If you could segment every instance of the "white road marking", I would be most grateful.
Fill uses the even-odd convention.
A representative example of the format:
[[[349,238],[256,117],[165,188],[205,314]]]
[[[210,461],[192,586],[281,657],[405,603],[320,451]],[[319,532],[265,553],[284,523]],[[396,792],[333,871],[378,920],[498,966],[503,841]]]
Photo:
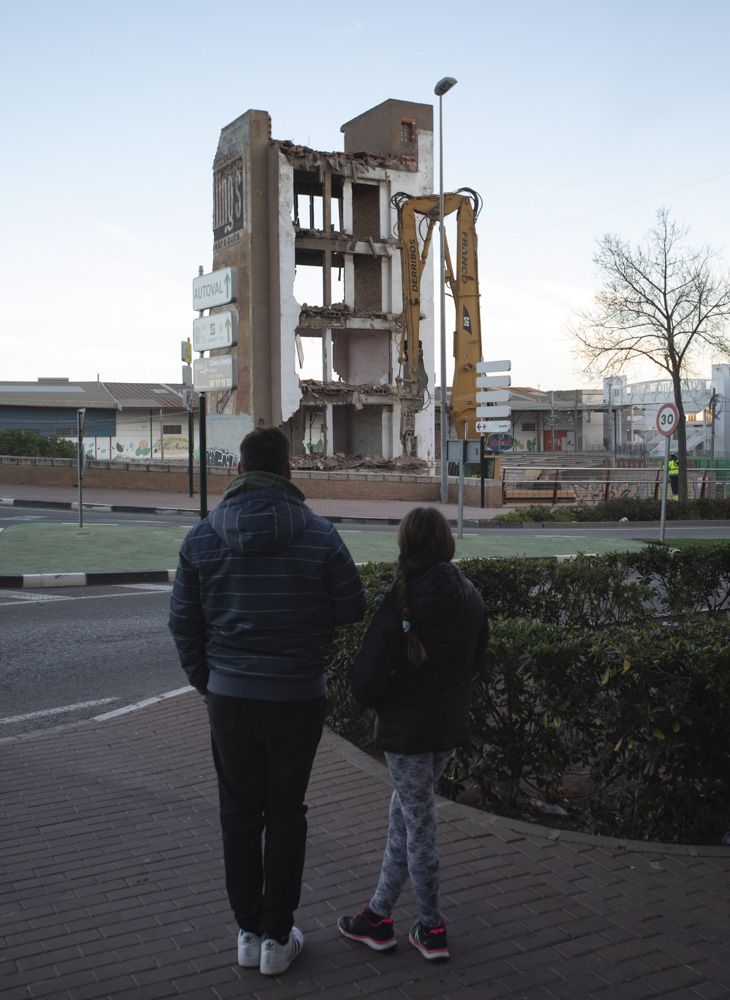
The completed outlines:
[[[30,603],[36,602],[50,602],[67,599],[60,595],[53,595],[33,592],[26,590],[3,590],[0,593],[4,596],[8,596],[16,599],[10,602],[3,602],[3,606],[8,606],[18,601]]]
[[[135,589],[154,592],[168,592],[172,589],[170,583],[138,583],[136,584],[118,584],[117,586],[126,589]]]
[[[7,724],[21,722],[32,719],[55,715],[64,714],[84,708],[95,707],[115,701],[117,699],[111,698],[105,698],[97,700],[79,703],[48,709],[40,710],[22,715],[0,718],[0,724]]]
[[[34,603],[58,601],[126,598],[136,596],[146,596],[160,591],[153,591],[140,589],[145,585],[138,585],[140,590],[127,593],[84,594],[60,595],[40,595],[28,596],[28,591],[22,592],[6,591],[0,590],[0,594],[18,594],[18,601],[12,601],[0,602],[0,607],[7,606],[29,606]],[[169,591],[172,587],[169,585],[161,585],[161,591]],[[117,585],[132,587],[136,585]]]
[[[184,694],[193,690],[188,684],[184,687],[165,692],[158,696],[154,696],[135,703],[94,717],[93,722],[105,721],[126,714],[170,698]]]

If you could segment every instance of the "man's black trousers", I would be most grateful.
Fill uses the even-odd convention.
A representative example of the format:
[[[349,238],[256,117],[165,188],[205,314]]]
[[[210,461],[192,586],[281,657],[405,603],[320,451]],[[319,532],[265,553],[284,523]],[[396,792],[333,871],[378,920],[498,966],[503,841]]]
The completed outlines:
[[[317,747],[321,737],[325,712],[325,698],[293,702],[260,701],[208,694],[208,706],[214,761],[218,777],[221,823],[227,891],[231,907],[241,929],[283,940],[288,936],[300,897],[307,833],[305,795]]]

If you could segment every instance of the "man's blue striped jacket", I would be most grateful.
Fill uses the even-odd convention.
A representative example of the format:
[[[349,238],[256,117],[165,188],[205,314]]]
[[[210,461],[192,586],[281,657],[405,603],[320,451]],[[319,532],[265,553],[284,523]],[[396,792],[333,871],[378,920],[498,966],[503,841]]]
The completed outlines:
[[[267,473],[248,473],[233,482],[234,492],[188,533],[182,545],[171,600],[169,626],[190,683],[200,691],[244,698],[287,701],[314,698],[325,693],[324,675],[335,626],[360,621],[366,608],[362,585],[353,560],[333,524],[309,510],[300,491],[285,478]]]

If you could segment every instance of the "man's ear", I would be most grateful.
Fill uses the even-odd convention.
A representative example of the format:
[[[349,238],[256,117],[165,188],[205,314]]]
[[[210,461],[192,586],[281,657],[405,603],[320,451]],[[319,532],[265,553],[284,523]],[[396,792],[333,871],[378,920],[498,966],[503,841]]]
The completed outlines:
[[[284,468],[282,474],[283,478],[288,479],[286,480],[291,480],[292,476],[291,467],[288,463]]]
[[[237,472],[240,476],[243,472],[242,467],[240,460],[237,464]]]

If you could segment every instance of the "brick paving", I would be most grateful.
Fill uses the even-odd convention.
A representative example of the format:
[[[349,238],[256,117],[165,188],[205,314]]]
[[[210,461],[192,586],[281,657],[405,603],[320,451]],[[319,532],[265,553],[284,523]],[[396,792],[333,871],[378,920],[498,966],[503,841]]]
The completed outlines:
[[[436,502],[418,501],[307,498],[307,503],[315,512],[324,516],[360,519],[384,519],[399,520],[412,508],[418,506],[437,506],[451,521],[458,517],[458,506],[454,503],[444,505]],[[190,498],[187,493],[99,488],[84,488],[82,501],[86,504],[113,505],[126,505],[148,510],[170,508],[190,511],[194,514],[199,511],[199,495]],[[0,488],[0,498],[23,500],[75,503],[79,497],[75,488],[43,485],[20,485],[1,483]],[[464,505],[464,519],[470,521],[493,522],[497,514],[513,508],[483,507]],[[207,497],[209,510],[222,500],[222,494],[211,494]],[[306,482],[301,484],[306,495]]]
[[[0,792],[0,835],[3,877],[0,892],[0,995],[3,1000],[107,1000],[165,998],[283,1000],[302,997],[461,1000],[514,997],[536,1000],[610,1000],[730,997],[730,850],[652,847],[553,832],[499,819],[447,801],[440,803],[444,910],[449,923],[452,961],[435,967],[424,961],[403,937],[416,913],[409,890],[395,915],[401,942],[395,952],[381,955],[339,938],[334,924],[339,913],[359,909],[367,900],[378,869],[387,821],[388,779],[381,764],[326,732],[310,785],[309,850],[298,922],[305,934],[305,951],[285,976],[268,978],[235,965],[235,933],[224,892],[213,776],[203,704],[191,691],[117,717],[4,742]]]

